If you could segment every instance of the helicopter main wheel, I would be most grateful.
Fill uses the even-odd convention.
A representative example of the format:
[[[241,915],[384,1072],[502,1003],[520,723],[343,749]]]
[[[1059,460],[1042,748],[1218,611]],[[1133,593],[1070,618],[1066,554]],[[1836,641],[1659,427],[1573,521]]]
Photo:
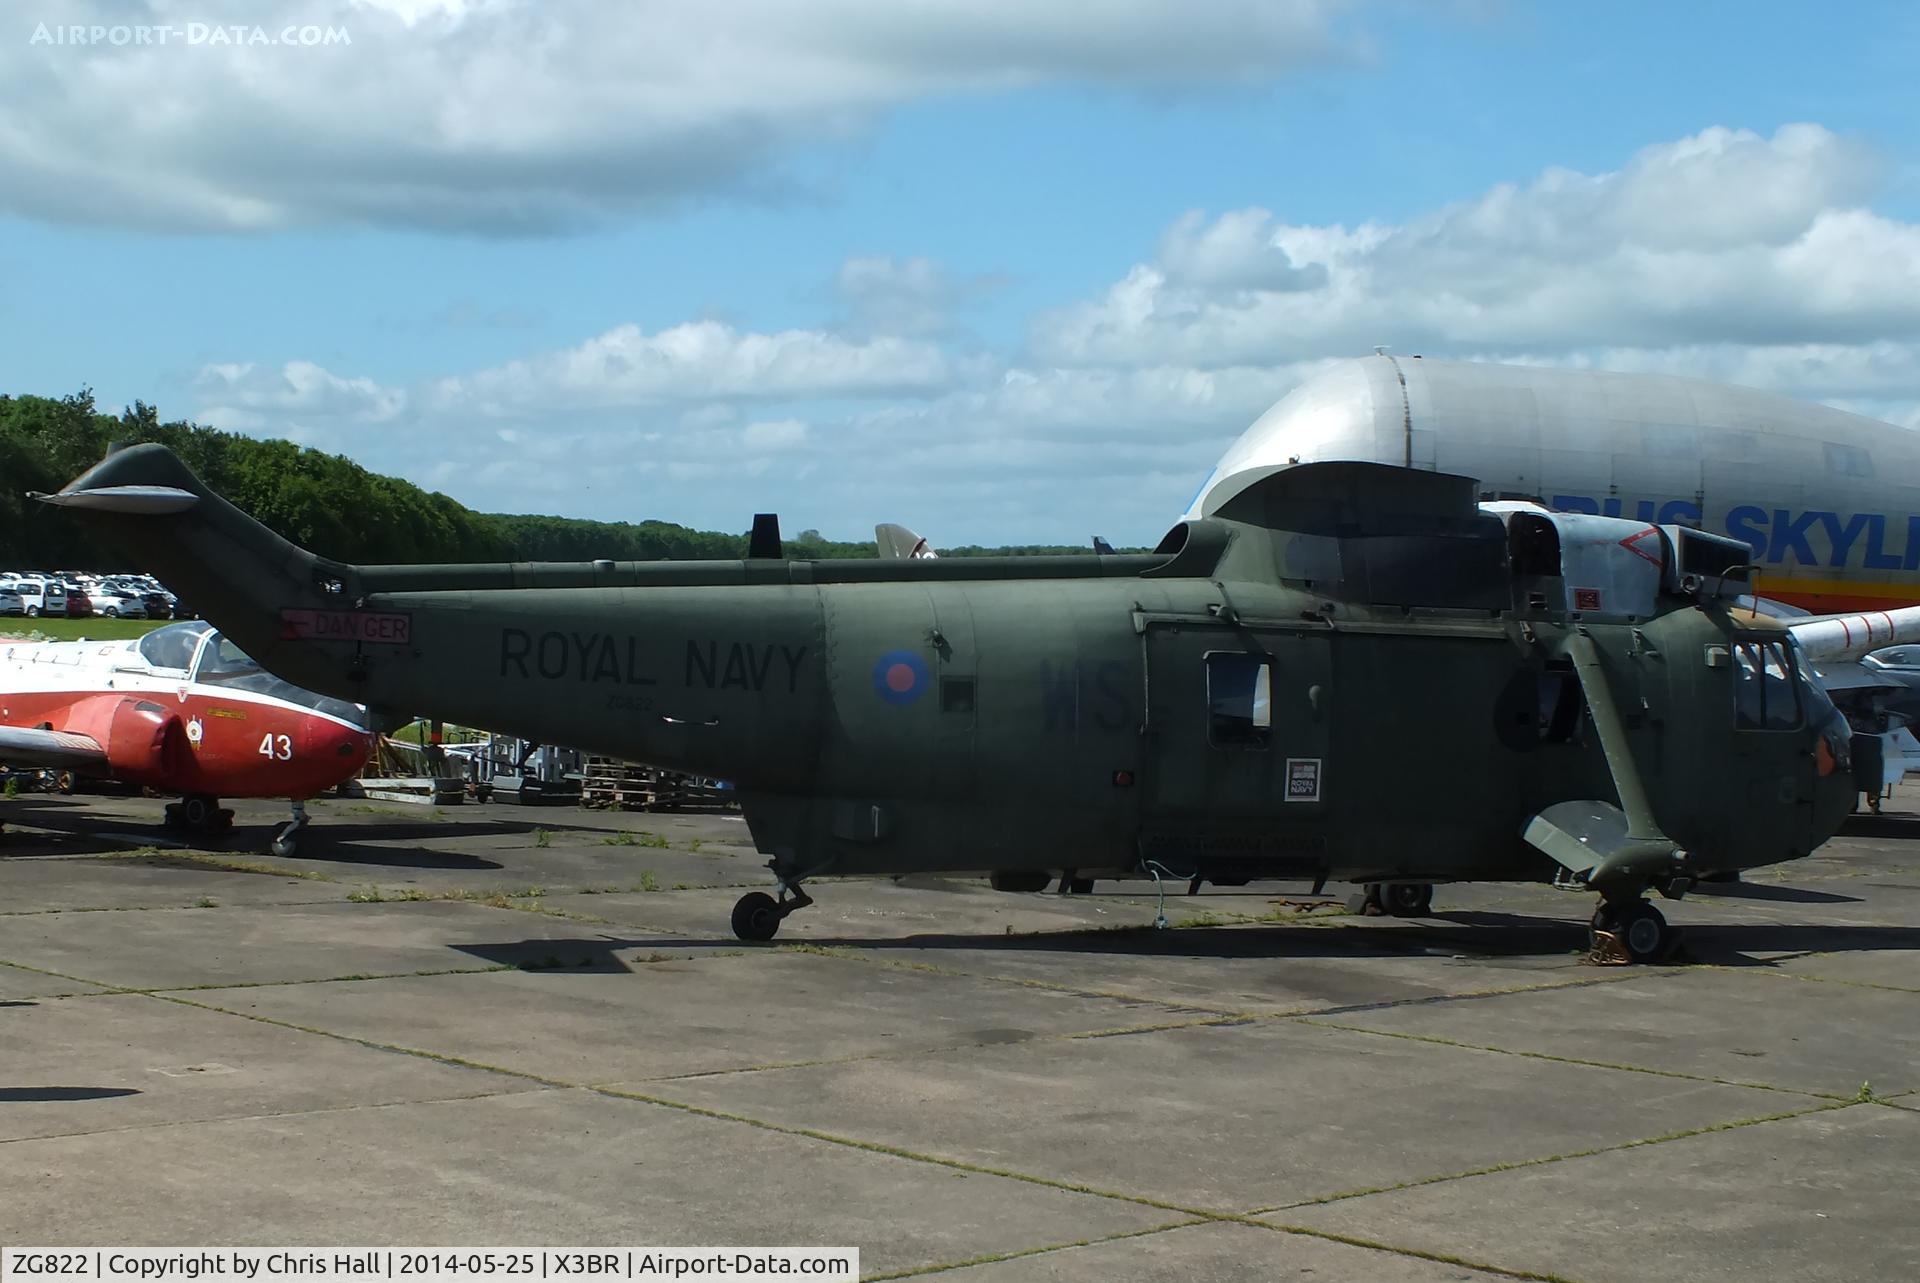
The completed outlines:
[[[1379,886],[1377,897],[1378,904],[1385,913],[1401,917],[1425,917],[1431,913],[1433,897],[1433,884],[1421,883],[1386,883]]]
[[[1601,904],[1592,921],[1593,930],[1610,933],[1628,960],[1636,964],[1656,963],[1669,955],[1677,941],[1678,933],[1667,921],[1657,907],[1644,899],[1616,905]]]

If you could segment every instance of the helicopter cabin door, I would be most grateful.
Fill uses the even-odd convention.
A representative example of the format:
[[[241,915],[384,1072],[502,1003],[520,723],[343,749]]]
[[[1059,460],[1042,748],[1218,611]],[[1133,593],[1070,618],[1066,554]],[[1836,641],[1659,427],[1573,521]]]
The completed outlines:
[[[1326,634],[1183,622],[1150,622],[1144,634],[1147,686],[1142,792],[1142,854],[1179,876],[1312,876],[1327,864],[1324,822],[1329,799],[1330,653]]]

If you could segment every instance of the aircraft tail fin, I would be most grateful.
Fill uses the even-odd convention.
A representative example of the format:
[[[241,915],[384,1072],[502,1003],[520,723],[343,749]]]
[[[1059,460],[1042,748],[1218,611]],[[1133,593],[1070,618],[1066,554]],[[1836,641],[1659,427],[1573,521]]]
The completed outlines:
[[[896,523],[881,523],[875,527],[877,551],[882,559],[934,559],[936,554],[925,539],[907,527]]]
[[[116,451],[55,494],[34,494],[35,499],[67,510],[100,530],[105,537],[251,654],[264,660],[283,649],[286,617],[348,605],[357,577],[356,568],[321,558],[279,536],[212,491],[167,446],[143,444]]]

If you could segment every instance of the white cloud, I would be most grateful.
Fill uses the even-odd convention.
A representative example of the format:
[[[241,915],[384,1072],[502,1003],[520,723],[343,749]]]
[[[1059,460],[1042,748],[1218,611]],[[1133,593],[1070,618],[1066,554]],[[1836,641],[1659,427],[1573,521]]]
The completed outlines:
[[[1920,427],[1920,229],[1862,206],[1873,163],[1855,145],[1813,126],[1791,126],[1770,138],[1718,129],[1642,151],[1615,173],[1587,177],[1559,169],[1396,224],[1298,226],[1265,209],[1176,220],[1149,262],[1127,267],[1100,297],[1038,317],[1028,353],[959,352],[943,322],[957,283],[937,262],[864,257],[842,264],[838,297],[859,315],[842,328],[753,333],[705,320],[650,333],[625,325],[566,348],[398,391],[308,365],[208,367],[197,386],[209,403],[249,415],[261,431],[361,421],[406,425],[370,438],[363,462],[431,480],[480,508],[561,510],[610,518],[651,515],[717,528],[742,528],[748,512],[779,506],[791,525],[857,538],[873,520],[903,520],[941,543],[1077,539],[1095,531],[1128,541],[1155,540],[1229,441],[1274,401],[1325,366],[1385,342],[1401,352],[1687,375],[1779,391]],[[476,418],[514,434],[507,440],[469,431]]]
[[[857,343],[823,331],[741,332],[718,321],[697,321],[649,334],[634,325],[622,325],[573,347],[438,381],[428,393],[436,410],[499,414],[648,406],[675,400],[860,396],[925,394],[942,389],[953,375],[948,358],[933,344],[888,336]]]
[[[747,425],[741,432],[741,447],[751,454],[779,453],[799,449],[807,443],[809,435],[809,425],[798,418],[755,422]]]
[[[834,278],[834,292],[849,311],[852,328],[862,332],[920,336],[940,334],[952,328],[956,311],[991,294],[1003,284],[1002,278],[984,275],[958,279],[937,262],[926,257],[856,256],[843,261]]]
[[[592,223],[708,191],[779,188],[782,161],[794,148],[848,138],[895,105],[935,96],[1067,83],[1153,90],[1263,81],[1296,68],[1361,56],[1340,19],[1341,0],[1113,0],[1098,12],[1012,0],[764,0],[547,3],[509,0],[71,0],[54,25],[169,28],[238,23],[276,37],[289,23],[345,29],[351,43],[304,47],[127,44],[59,45],[14,38],[0,44],[0,207],[34,216],[125,225],[231,229],[338,223],[522,232]]]
[[[315,420],[349,424],[380,424],[394,421],[408,409],[408,393],[383,386],[368,377],[341,377],[310,361],[293,360],[273,370],[250,363],[217,363],[204,366],[194,379],[194,389],[201,402],[200,414],[219,426],[241,431]]]
[[[1514,352],[1611,345],[1651,347],[1733,340],[1757,344],[1858,342],[1920,332],[1920,230],[1861,208],[1877,166],[1860,146],[1814,125],[1789,125],[1769,139],[1720,127],[1641,151],[1617,172],[1590,177],[1560,168],[1399,225],[1292,225],[1263,210],[1232,211],[1209,223],[1191,214],[1169,231],[1154,262],[1135,266],[1100,298],[1041,317],[1033,330],[1037,353],[1055,363],[1132,365],[1169,359],[1204,367],[1364,352],[1377,343],[1413,350],[1469,345]]]

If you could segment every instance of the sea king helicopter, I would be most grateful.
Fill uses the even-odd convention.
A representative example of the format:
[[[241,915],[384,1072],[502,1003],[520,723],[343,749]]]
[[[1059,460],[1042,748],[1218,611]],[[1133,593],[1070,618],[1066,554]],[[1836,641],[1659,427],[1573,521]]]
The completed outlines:
[[[137,564],[177,588],[261,664],[299,685],[385,713],[417,713],[735,782],[746,821],[776,883],[739,899],[731,923],[742,939],[769,940],[821,875],[1000,870],[1003,879],[1069,868],[1228,884],[1276,878],[1369,883],[1393,912],[1424,913],[1435,883],[1480,880],[1549,882],[1598,895],[1594,925],[1636,961],[1665,956],[1674,934],[1646,893],[1683,896],[1696,880],[1805,856],[1834,833],[1853,804],[1848,729],[1780,623],[1738,609],[1753,555],[1745,542],[1674,525],[1476,501],[1473,479],[1371,463],[1312,463],[1270,471],[1206,515],[1181,521],[1151,555],[849,561],[784,560],[764,527],[744,561],[384,566],[341,564],[294,546],[213,493],[162,445],[115,452],[48,500],[92,521]]]

